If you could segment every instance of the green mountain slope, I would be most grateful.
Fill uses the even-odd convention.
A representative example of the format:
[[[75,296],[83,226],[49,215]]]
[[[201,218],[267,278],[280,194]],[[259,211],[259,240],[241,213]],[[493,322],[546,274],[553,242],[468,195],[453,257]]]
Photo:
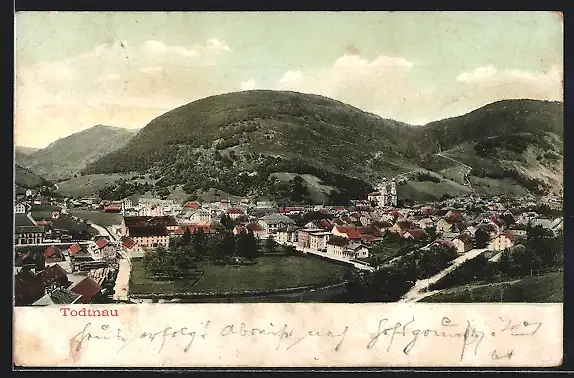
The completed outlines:
[[[51,183],[42,177],[27,169],[16,164],[14,168],[15,178],[15,186],[18,193],[26,190],[24,189],[35,189],[39,188],[43,186],[51,186]]]
[[[545,170],[558,167],[562,157],[562,103],[527,100],[508,100],[491,104],[467,114],[418,127],[382,118],[337,101],[320,96],[293,92],[256,90],[219,95],[199,100],[173,110],[153,120],[124,146],[87,165],[82,174],[110,174],[136,172],[152,182],[152,188],[163,195],[179,187],[192,196],[213,188],[236,196],[293,199],[293,185],[304,186],[295,197],[310,199],[314,202],[343,202],[347,199],[363,197],[381,177],[397,177],[401,179],[400,190],[412,199],[438,198],[442,194],[465,194],[473,190],[488,194],[501,188],[516,187],[518,192],[543,191],[560,180],[561,172],[556,171],[554,179],[541,179]],[[426,170],[436,173],[438,183],[426,179],[418,174]],[[124,183],[120,194],[126,194],[139,188]],[[293,178],[300,174],[303,180],[294,185]],[[484,185],[478,185],[478,180],[494,180]],[[544,155],[549,146],[554,153]]]
[[[88,129],[57,140],[45,148],[23,157],[20,153],[16,155],[16,162],[24,165],[31,170],[41,175],[50,179],[58,179],[70,177],[84,169],[88,163],[92,162],[112,151],[124,146],[134,134],[132,130],[116,127],[98,125]]]

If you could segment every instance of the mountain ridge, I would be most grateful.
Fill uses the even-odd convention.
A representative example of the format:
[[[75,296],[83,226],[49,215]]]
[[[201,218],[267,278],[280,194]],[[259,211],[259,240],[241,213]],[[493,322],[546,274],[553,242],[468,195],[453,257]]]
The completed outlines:
[[[212,187],[239,196],[263,197],[284,196],[289,182],[276,177],[288,177],[280,172],[315,176],[307,182],[308,187],[335,188],[334,192],[314,196],[316,201],[363,196],[381,177],[397,177],[410,171],[436,171],[443,179],[440,190],[451,189],[459,192],[468,179],[458,172],[463,166],[441,157],[439,153],[466,146],[463,155],[456,158],[466,160],[472,168],[470,175],[475,181],[506,180],[502,187],[498,181],[492,184],[501,190],[509,185],[540,191],[547,185],[558,184],[539,177],[537,183],[529,181],[537,170],[551,166],[541,156],[542,147],[551,146],[556,154],[562,154],[563,103],[532,100],[503,100],[488,104],[463,115],[418,126],[387,119],[326,97],[289,91],[254,90],[215,95],[175,108],[152,120],[122,147],[87,165],[81,174],[102,174],[135,172],[152,177],[160,193],[182,187],[191,197]],[[478,155],[476,145],[486,145],[492,137],[505,154],[505,160]],[[411,181],[409,185],[431,187],[432,183]],[[483,169],[490,164],[496,168],[494,173]],[[501,130],[507,139],[497,140]],[[439,197],[438,193],[429,193],[422,196]],[[521,137],[524,133],[541,139]],[[530,155],[536,155],[538,160],[533,163]],[[521,149],[521,143],[528,143],[527,148]]]

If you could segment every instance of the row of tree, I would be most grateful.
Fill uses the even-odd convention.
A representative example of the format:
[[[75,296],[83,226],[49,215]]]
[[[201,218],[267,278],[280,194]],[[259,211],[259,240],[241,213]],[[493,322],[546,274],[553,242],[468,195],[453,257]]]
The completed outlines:
[[[440,245],[436,245],[427,250],[416,250],[405,255],[395,263],[378,267],[374,272],[350,272],[346,277],[348,281],[344,297],[344,301],[355,302],[393,302],[399,300],[415,283],[419,279],[430,277],[448,266],[457,255],[456,249]]]
[[[486,256],[480,255],[462,265],[453,272],[430,287],[431,290],[443,289],[479,281],[491,282],[539,274],[545,272],[563,268],[563,235],[555,237],[550,231],[540,227],[531,227],[528,231],[528,237],[524,243],[502,251],[499,262],[490,262]]]
[[[277,245],[273,239],[269,238],[261,249],[259,241],[252,232],[235,234],[223,228],[213,235],[207,235],[200,228],[192,233],[187,228],[181,238],[174,238],[169,250],[161,247],[146,252],[143,259],[144,267],[149,274],[160,276],[174,277],[191,276],[197,272],[198,261],[209,260],[224,262],[236,261],[236,256],[249,260],[253,260],[265,253],[274,253]]]

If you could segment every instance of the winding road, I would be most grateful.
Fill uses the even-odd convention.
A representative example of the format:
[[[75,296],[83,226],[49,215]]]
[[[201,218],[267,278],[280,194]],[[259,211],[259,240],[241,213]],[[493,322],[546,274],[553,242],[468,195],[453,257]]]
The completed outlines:
[[[418,280],[412,288],[403,296],[399,302],[415,302],[434,293],[435,292],[427,292],[426,289],[432,284],[436,283],[447,275],[451,273],[466,262],[480,255],[489,249],[485,248],[483,249],[474,249],[467,252],[453,260],[452,264],[435,275],[425,279]]]
[[[437,155],[463,166],[469,170],[467,172],[463,174],[463,180],[465,181],[465,185],[472,189],[472,185],[469,179],[468,180],[468,176],[472,169],[472,167],[468,165],[450,157],[443,155],[443,152],[438,152]]]

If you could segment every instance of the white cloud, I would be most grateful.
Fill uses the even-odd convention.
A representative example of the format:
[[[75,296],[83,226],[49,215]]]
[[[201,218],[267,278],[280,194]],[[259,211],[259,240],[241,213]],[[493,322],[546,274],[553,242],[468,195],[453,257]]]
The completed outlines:
[[[190,58],[212,55],[231,51],[231,49],[227,43],[216,38],[210,38],[204,45],[196,44],[190,47],[180,46],[171,46],[157,40],[149,40],[144,42],[143,49],[146,52],[153,55],[172,54]]]
[[[550,70],[540,73],[517,69],[499,69],[492,65],[483,67],[479,67],[472,71],[462,73],[457,76],[456,80],[466,86],[466,90],[479,95],[485,95],[487,91],[491,96],[503,98],[526,98],[544,100],[563,100],[562,80],[563,76],[562,68],[558,66],[553,66]]]
[[[211,50],[218,51],[231,51],[231,49],[228,45],[227,43],[216,38],[212,38],[207,41],[207,48]]]
[[[241,90],[245,91],[246,90],[250,90],[255,89],[257,85],[255,80],[253,79],[249,79],[249,80],[242,82],[240,85]]]
[[[427,90],[412,86],[409,80],[409,74],[414,66],[412,62],[400,57],[393,57],[381,55],[371,60],[366,59],[358,55],[343,55],[337,59],[329,66],[307,71],[295,70],[285,72],[277,82],[277,88],[324,95],[350,104],[367,111],[374,112],[388,118],[400,116],[400,112],[405,106],[405,99],[414,98]]]
[[[226,43],[217,39],[189,47],[168,45],[160,41],[151,40],[134,47],[123,41],[114,41],[99,45],[83,53],[60,60],[23,65],[16,62],[15,115],[17,120],[16,131],[21,144],[41,146],[61,136],[70,128],[82,129],[99,123],[123,126],[142,127],[154,117],[199,97],[203,97],[230,90],[214,68],[219,62],[221,55],[231,50]]]

